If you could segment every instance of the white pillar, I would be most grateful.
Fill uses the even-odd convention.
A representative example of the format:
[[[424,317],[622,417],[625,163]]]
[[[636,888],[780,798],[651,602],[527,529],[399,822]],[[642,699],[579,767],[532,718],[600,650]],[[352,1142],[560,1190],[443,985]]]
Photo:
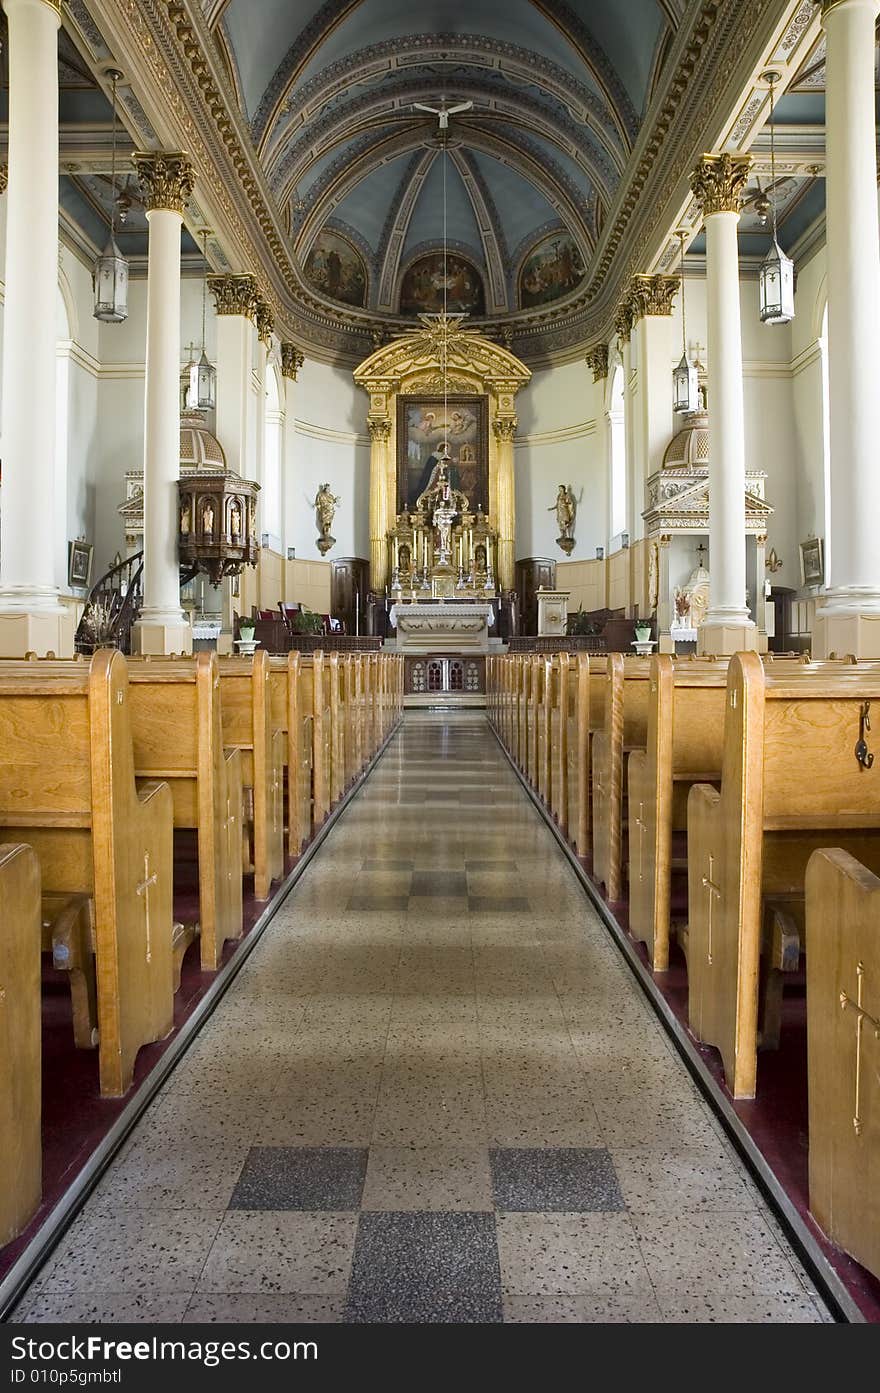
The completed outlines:
[[[880,471],[877,467],[877,450],[880,439],[880,402],[875,371],[880,354],[880,248],[878,224],[874,81],[874,35],[880,0],[824,0],[822,21],[826,36],[826,241],[827,249],[830,436],[830,526],[833,569],[825,601],[817,611],[812,647],[817,657],[833,652],[851,652],[860,657],[880,657],[880,551],[877,540],[877,519],[880,514]]]
[[[283,564],[284,588],[283,592],[285,601],[295,601],[295,561],[287,560],[287,553],[296,534],[296,511],[298,496],[295,484],[296,474],[295,408],[296,404],[296,384],[298,372],[304,361],[303,354],[291,343],[283,342],[281,346],[282,378],[284,389],[283,409],[284,413],[281,453],[282,534],[285,558]]]
[[[20,656],[29,650],[67,655],[73,652],[73,613],[61,604],[57,582],[55,546],[56,362],[56,305],[58,274],[58,188],[59,160],[57,42],[61,6],[48,0],[2,0],[8,23],[9,73],[9,129],[3,371],[3,442],[2,535],[0,539],[0,656]]]
[[[708,611],[699,632],[698,647],[701,652],[724,654],[757,647],[758,633],[746,604],[745,439],[737,231],[743,190],[748,174],[750,158],[726,155],[704,157],[692,176],[692,187],[703,209],[707,248],[708,370],[711,394],[711,436],[709,474],[709,548],[710,598]]]
[[[260,302],[255,277],[249,275],[218,275],[209,278],[209,286],[216,302],[217,378],[216,433],[224,451],[228,467],[248,478],[256,477],[253,460],[249,458],[250,425],[254,404],[252,385],[254,322]]]
[[[144,192],[149,229],[144,444],[144,603],[132,635],[134,648],[140,653],[166,654],[192,651],[192,631],[180,604],[178,545],[178,484],[180,461],[180,360],[181,346],[180,267],[182,218],[185,203],[192,190],[195,176],[185,155],[143,151],[133,156]]]

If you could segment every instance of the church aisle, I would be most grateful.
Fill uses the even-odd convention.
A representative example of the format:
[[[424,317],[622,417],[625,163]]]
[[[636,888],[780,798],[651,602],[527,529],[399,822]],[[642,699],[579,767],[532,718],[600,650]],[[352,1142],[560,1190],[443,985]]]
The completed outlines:
[[[527,798],[480,713],[445,716],[412,714],[283,905],[234,983],[17,1309],[17,1321],[129,1321],[817,1321],[831,1318],[580,889],[555,839]]]

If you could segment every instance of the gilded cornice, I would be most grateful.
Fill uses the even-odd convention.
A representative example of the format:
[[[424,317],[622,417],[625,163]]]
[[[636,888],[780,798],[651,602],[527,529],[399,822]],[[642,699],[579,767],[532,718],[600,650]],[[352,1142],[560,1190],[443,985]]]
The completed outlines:
[[[297,381],[298,370],[304,365],[304,354],[292,342],[281,342],[281,354],[282,376]]]
[[[217,315],[238,315],[256,321],[259,307],[262,302],[257,287],[256,279],[252,274],[230,275],[212,275],[208,277],[208,287],[214,299]]]
[[[588,352],[586,356],[586,362],[593,374],[593,382],[607,378],[609,366],[609,349],[607,343],[600,343]]]
[[[402,379],[418,373],[427,375],[421,386],[424,391],[436,380],[438,390],[442,392],[446,381],[452,391],[455,380],[465,383],[463,390],[474,390],[468,379],[485,381],[502,396],[509,396],[511,403],[516,392],[531,379],[531,371],[507,349],[476,330],[461,327],[461,316],[449,316],[444,323],[443,316],[419,315],[420,326],[410,330],[374,352],[354,370],[354,381],[372,393],[396,391]]]
[[[671,316],[675,296],[680,287],[680,278],[658,274],[656,275],[637,275],[631,282],[627,298],[631,308],[633,324],[648,316]]]
[[[164,210],[176,212],[182,217],[195,185],[195,172],[188,155],[180,152],[152,151],[134,151],[131,157],[144,198],[144,204],[147,211]]]
[[[705,218],[714,214],[731,212],[739,214],[751,164],[750,156],[734,156],[725,152],[719,155],[705,154],[691,174],[691,187]]]

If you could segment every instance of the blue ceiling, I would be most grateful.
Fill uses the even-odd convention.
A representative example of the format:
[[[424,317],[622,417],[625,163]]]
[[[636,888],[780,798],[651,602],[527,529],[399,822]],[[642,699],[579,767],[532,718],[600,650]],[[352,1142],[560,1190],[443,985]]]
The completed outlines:
[[[390,254],[398,288],[412,251],[440,245],[443,237],[442,169],[447,171],[447,235],[460,251],[467,251],[495,285],[494,311],[501,309],[498,286],[507,286],[504,309],[516,310],[514,278],[505,259],[528,251],[548,230],[567,230],[587,265],[596,242],[597,219],[610,207],[679,14],[687,7],[680,0],[204,0],[277,202],[286,210],[295,251],[303,266],[322,227],[345,228],[375,272],[383,271],[382,282],[388,295]],[[413,107],[471,100],[473,109],[453,119],[447,145],[438,140],[437,120]],[[371,308],[375,308],[380,276],[370,275]],[[416,198],[407,196],[412,180],[420,181]]]

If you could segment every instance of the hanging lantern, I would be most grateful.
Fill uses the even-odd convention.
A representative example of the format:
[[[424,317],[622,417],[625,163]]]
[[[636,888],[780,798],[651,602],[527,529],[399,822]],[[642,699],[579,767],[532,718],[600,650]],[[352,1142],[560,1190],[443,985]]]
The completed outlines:
[[[189,383],[188,404],[191,409],[206,410],[213,410],[216,403],[216,369],[210,362],[206,353],[206,323],[207,259],[206,247],[208,230],[203,229],[203,251],[206,268],[206,273],[203,285],[202,310],[202,348],[201,355],[197,363],[192,363],[189,372]]]
[[[760,269],[760,318],[763,323],[782,324],[790,322],[795,317],[794,298],[794,262],[782,251],[775,237]]]
[[[682,300],[682,358],[673,372],[673,404],[675,413],[686,414],[699,409],[699,384],[697,367],[689,358],[687,350],[684,275],[684,246],[687,234],[681,229],[677,234],[680,241],[681,286]]]
[[[780,74],[774,70],[763,74],[763,79],[769,83],[770,91],[771,182],[770,189],[772,216],[772,239],[770,248],[762,264],[759,279],[760,317],[762,322],[772,324],[785,324],[791,322],[795,316],[794,299],[794,263],[781,249],[778,242],[775,179],[774,90]]]
[[[128,264],[115,241],[116,189],[116,86],[121,74],[115,70],[111,70],[113,119],[111,165],[111,205],[109,238],[103,252],[96,260],[93,271],[94,317],[102,322],[119,323],[127,319],[127,300],[129,275]]]

